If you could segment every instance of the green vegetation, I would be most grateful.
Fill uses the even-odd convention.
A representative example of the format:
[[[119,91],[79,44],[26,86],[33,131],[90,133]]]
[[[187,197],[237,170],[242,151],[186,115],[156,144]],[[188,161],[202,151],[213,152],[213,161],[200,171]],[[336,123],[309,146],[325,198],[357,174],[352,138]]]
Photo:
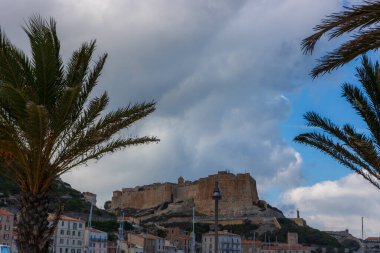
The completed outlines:
[[[17,246],[20,253],[48,253],[51,241],[44,239],[50,237],[54,231],[46,221],[49,212],[50,194],[54,181],[61,175],[90,161],[99,159],[106,155],[127,147],[159,141],[156,137],[133,137],[121,132],[156,110],[154,102],[132,104],[113,110],[107,109],[109,98],[106,92],[97,96],[93,94],[106,61],[107,53],[94,58],[96,42],[92,41],[83,44],[70,55],[65,65],[61,56],[60,46],[55,19],[45,20],[36,14],[26,22],[24,29],[30,44],[30,52],[26,53],[14,46],[1,29],[0,37],[0,165],[17,184],[20,191],[20,209]],[[70,207],[78,203],[75,199],[67,202]],[[57,219],[63,211],[59,207],[56,212]]]
[[[285,218],[278,218],[281,228],[277,233],[273,233],[272,239],[276,237],[279,242],[287,242],[287,232],[294,232],[298,234],[299,243],[308,245],[315,244],[326,246],[330,246],[334,248],[342,248],[341,244],[333,237],[324,232],[318,230],[310,227],[306,226],[301,227],[296,225],[293,221]],[[270,234],[266,236],[271,236]]]
[[[247,220],[242,224],[228,225],[222,226],[222,230],[226,230],[239,235],[246,239],[253,239],[253,233],[257,228],[258,230],[259,226],[255,224],[253,224],[248,220]]]
[[[2,193],[6,196],[17,194],[19,191],[17,186],[15,182],[5,177],[2,177],[0,173],[0,192]]]
[[[210,231],[210,224],[200,223],[195,223],[194,228],[195,228],[196,240],[197,242],[201,242],[202,236],[202,234],[206,233]],[[183,230],[187,231],[188,233],[192,232],[192,226],[193,226],[191,222],[174,222],[176,223],[171,223],[166,226],[169,227],[178,227]]]
[[[157,229],[156,234],[157,236],[162,238],[166,238],[166,237],[168,233],[166,230],[161,229]]]

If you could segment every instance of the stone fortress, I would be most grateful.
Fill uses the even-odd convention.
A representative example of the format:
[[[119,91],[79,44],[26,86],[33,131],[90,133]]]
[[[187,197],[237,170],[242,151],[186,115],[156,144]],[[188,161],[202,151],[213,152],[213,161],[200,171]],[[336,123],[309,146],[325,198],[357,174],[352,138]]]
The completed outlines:
[[[234,174],[227,171],[219,171],[217,174],[211,175],[205,178],[201,178],[195,181],[185,181],[181,176],[178,180],[178,183],[157,183],[143,186],[139,186],[132,188],[124,188],[120,191],[114,191],[111,203],[111,210],[134,209],[147,209],[156,207],[167,203],[170,209],[175,211],[176,206],[188,209],[195,206],[197,213],[207,216],[212,216],[214,213],[214,202],[212,199],[212,194],[215,186],[215,182],[219,181],[219,186],[222,196],[219,207],[222,211],[221,215],[234,215],[238,214],[242,215],[243,210],[247,212],[255,207],[259,203],[259,199],[255,180],[249,173],[239,174]]]

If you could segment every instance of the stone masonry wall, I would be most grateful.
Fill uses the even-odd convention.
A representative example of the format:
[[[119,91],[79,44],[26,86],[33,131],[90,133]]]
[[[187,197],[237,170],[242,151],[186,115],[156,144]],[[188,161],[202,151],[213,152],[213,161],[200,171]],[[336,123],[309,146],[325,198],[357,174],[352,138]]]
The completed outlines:
[[[140,209],[151,208],[159,205],[165,202],[171,202],[176,203],[181,201],[186,202],[193,200],[197,212],[207,215],[213,215],[214,211],[214,202],[212,199],[212,194],[216,181],[218,181],[222,196],[220,203],[220,210],[226,213],[233,213],[250,207],[259,200],[256,185],[256,181],[251,177],[249,173],[235,175],[228,172],[222,171],[217,174],[206,177],[193,182],[185,181],[181,177],[178,184],[169,183],[159,184],[154,184],[141,187],[129,188],[125,188],[120,191],[115,191],[112,198],[111,209],[118,209],[131,208]]]

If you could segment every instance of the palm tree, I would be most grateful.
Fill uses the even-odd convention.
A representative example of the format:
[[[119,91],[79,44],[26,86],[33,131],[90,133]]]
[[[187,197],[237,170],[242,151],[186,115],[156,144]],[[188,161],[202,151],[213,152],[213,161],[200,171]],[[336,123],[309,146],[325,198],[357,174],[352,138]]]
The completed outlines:
[[[362,66],[357,68],[357,77],[362,86],[361,88],[348,83],[343,84],[342,89],[342,95],[366,124],[368,131],[358,132],[351,124],[346,124],[341,127],[335,124],[329,119],[322,117],[314,112],[309,112],[304,115],[308,125],[316,130],[311,132],[298,135],[294,140],[299,143],[309,145],[327,154],[345,166],[362,176],[372,184],[380,189],[380,91],[380,70],[379,63],[372,64],[365,55],[362,58]]]
[[[97,83],[108,54],[104,54],[94,60],[95,41],[83,43],[79,49],[74,51],[66,66],[64,66],[60,54],[60,42],[57,36],[56,23],[53,19],[44,20],[39,16],[33,16],[28,21],[24,29],[30,41],[31,53],[29,57],[10,42],[2,31],[0,31],[0,162],[7,175],[16,181],[20,190],[20,215],[18,225],[18,248],[20,253],[43,253],[49,251],[50,237],[62,211],[58,209],[54,224],[49,224],[47,220],[49,200],[48,194],[55,179],[70,170],[91,160],[99,159],[104,155],[129,146],[160,141],[155,137],[127,137],[115,135],[156,110],[154,102],[139,103],[120,108],[114,111],[105,111],[110,99],[106,92],[97,97],[90,96]]]
[[[344,35],[342,34],[351,33],[351,39],[341,45],[336,49],[321,58],[317,66],[312,70],[311,74],[313,78],[336,69],[349,62],[358,56],[372,50],[377,50],[380,46],[380,28],[379,24],[380,20],[380,1],[364,1],[364,4],[350,7],[345,7],[346,10],[340,13],[335,13],[322,20],[320,24],[314,27],[315,33],[306,38],[302,42],[302,46],[304,53],[312,53],[317,41],[325,34],[327,34],[329,40]]]

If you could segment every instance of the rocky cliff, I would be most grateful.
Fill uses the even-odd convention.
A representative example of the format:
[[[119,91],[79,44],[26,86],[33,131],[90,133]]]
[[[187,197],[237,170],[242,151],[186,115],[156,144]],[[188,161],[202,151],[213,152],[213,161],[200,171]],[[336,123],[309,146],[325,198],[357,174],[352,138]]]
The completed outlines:
[[[185,181],[181,176],[178,180],[178,183],[159,183],[131,188],[124,188],[120,191],[114,191],[111,203],[111,210],[115,211],[123,209],[147,209],[156,207],[167,203],[169,210],[174,209],[179,211],[195,207],[198,213],[207,216],[213,215],[214,209],[214,202],[212,199],[212,194],[216,181],[218,181],[222,196],[219,207],[221,216],[241,216],[248,213],[252,210],[257,208],[256,206],[259,201],[255,179],[248,173],[236,175],[227,171],[221,171],[216,174],[193,181]]]

